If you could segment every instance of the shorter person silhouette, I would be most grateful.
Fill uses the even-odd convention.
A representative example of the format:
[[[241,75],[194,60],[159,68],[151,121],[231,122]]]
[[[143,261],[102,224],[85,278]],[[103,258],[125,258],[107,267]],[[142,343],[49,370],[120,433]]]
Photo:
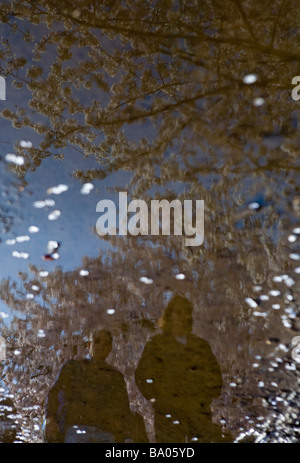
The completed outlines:
[[[105,361],[112,348],[112,338],[109,331],[101,330],[93,340],[90,351],[92,359],[70,360],[62,368],[56,382],[48,394],[46,406],[44,433],[44,440],[49,443],[60,442],[68,443],[75,442],[111,442],[115,443],[130,442],[147,442],[146,434],[143,420],[141,416],[132,413],[129,407],[129,402],[124,376]]]
[[[169,304],[162,318],[162,333],[153,337],[146,346],[140,362],[135,373],[136,384],[144,397],[152,402],[155,410],[155,434],[157,443],[182,443],[194,441],[201,442],[224,442],[221,428],[213,423],[210,406],[213,399],[220,395],[222,384],[222,377],[220,368],[207,341],[199,338],[192,334],[192,306],[188,300],[180,296],[176,296]]]

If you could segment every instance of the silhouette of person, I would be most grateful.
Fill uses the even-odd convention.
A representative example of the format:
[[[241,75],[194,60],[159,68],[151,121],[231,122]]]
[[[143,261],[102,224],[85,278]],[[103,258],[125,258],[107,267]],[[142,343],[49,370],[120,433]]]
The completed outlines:
[[[130,442],[147,442],[146,434],[143,420],[141,416],[132,413],[129,407],[129,401],[125,381],[123,375],[105,361],[112,348],[112,338],[109,331],[101,330],[94,339],[90,347],[91,359],[75,360],[70,360],[62,367],[57,380],[47,396],[44,431],[44,440],[49,443],[60,442],[68,443],[77,442],[117,443]]]
[[[147,344],[135,373],[135,379],[137,386],[146,399],[151,400],[155,411],[155,425],[156,443],[182,443],[194,441],[201,442],[224,442],[222,435],[221,428],[212,423],[212,419],[210,405],[213,399],[220,395],[222,383],[221,371],[208,343],[192,334],[192,306],[188,300],[178,295],[170,301],[162,318],[162,334],[157,335]]]

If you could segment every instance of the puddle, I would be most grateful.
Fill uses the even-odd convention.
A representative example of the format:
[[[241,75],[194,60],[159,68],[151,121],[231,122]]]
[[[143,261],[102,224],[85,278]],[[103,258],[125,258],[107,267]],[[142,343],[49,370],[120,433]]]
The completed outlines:
[[[292,5],[266,7],[257,2],[190,5],[169,2],[158,7],[137,1],[133,12],[126,3],[100,6],[84,0],[78,7],[63,4],[50,7],[47,2],[8,2],[1,4],[2,32],[0,73],[5,79],[5,98],[1,99],[0,177],[0,442],[297,442],[299,438],[299,357],[297,348],[299,332],[300,224],[298,105],[291,95],[291,81],[298,71],[299,18]],[[179,201],[179,205],[205,200],[204,244],[186,246],[187,229],[151,235],[143,220],[152,200]],[[124,212],[118,201],[120,191],[128,194],[128,228],[117,222],[115,233],[99,237],[97,204],[103,200],[110,209],[105,228]]]

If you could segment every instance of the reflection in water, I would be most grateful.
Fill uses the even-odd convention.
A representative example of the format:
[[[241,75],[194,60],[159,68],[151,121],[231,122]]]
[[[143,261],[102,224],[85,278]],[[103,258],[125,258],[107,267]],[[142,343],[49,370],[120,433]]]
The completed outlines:
[[[202,442],[218,442],[223,440],[219,426],[213,425],[210,407],[212,400],[220,395],[222,383],[222,378],[220,368],[207,341],[203,340],[192,334],[192,306],[187,299],[177,296],[169,304],[162,318],[163,333],[155,336],[146,346],[141,360],[135,374],[137,385],[145,397],[153,402],[155,413],[155,423],[156,441],[162,443],[175,442],[179,443],[195,441]]]
[[[214,188],[222,190],[225,177],[231,174],[230,182],[252,175],[264,175],[267,168],[274,172],[282,167],[282,160],[292,168],[296,160],[280,148],[270,153],[261,142],[265,135],[284,135],[289,149],[295,149],[295,122],[298,118],[292,113],[290,93],[290,78],[297,73],[298,52],[290,52],[299,39],[298,22],[292,5],[281,7],[281,2],[269,0],[264,8],[259,2],[234,2],[228,0],[212,5],[210,0],[186,4],[174,0],[156,3],[137,0],[133,3],[103,2],[81,1],[77,8],[72,3],[54,4],[41,0],[34,3],[13,1],[1,4],[0,11],[4,29],[9,35],[10,40],[1,44],[1,71],[12,83],[14,92],[8,92],[7,105],[1,114],[20,129],[28,127],[41,135],[42,141],[30,148],[17,146],[18,153],[25,155],[25,164],[16,170],[23,176],[29,169],[39,169],[42,158],[56,154],[63,157],[63,149],[71,143],[83,153],[95,156],[99,163],[95,170],[74,166],[74,175],[85,181],[104,178],[107,173],[121,169],[132,170],[136,188],[145,191],[154,184],[166,186],[166,182],[193,182],[195,189],[200,178],[214,176]],[[250,85],[243,80],[250,72],[255,73],[256,81]],[[272,10],[273,14],[266,20],[265,11]],[[254,105],[258,98],[265,103],[261,106]],[[258,142],[258,148],[251,146],[251,141]],[[17,106],[10,104],[10,98],[14,98]],[[25,34],[23,23],[29,26]],[[292,32],[286,35],[286,28]]]
[[[46,433],[48,440],[125,439],[118,427],[104,430],[100,421],[112,402],[107,400],[98,418],[91,412],[82,423],[77,414],[85,408],[79,399],[83,393],[87,404],[94,404],[99,392],[93,397],[90,386],[115,379],[126,419],[141,426],[133,439],[145,439],[142,415],[151,436],[154,410],[157,440],[179,439],[221,440],[220,429],[211,427],[211,417],[235,434],[255,428],[259,434],[265,416],[275,415],[273,428],[278,429],[277,418],[291,407],[291,435],[298,440],[297,425],[293,417],[298,401],[285,392],[298,390],[299,373],[295,365],[290,366],[289,343],[299,329],[299,269],[294,271],[289,254],[299,256],[299,233],[287,240],[294,227],[299,227],[299,104],[291,99],[291,78],[299,73],[299,10],[295,1],[265,0],[179,2],[175,0],[148,2],[142,0],[61,2],[12,0],[0,3],[1,32],[0,73],[7,78],[7,100],[1,102],[0,216],[1,230],[0,334],[6,339],[6,358],[2,360],[0,376],[17,410],[22,427],[16,440],[40,441],[44,399],[62,365],[65,365],[56,385],[74,383],[76,410],[61,396],[54,387],[49,396]],[[203,199],[205,203],[205,243],[198,248],[187,249],[177,237],[156,236],[101,240],[92,231],[97,219],[95,211],[97,202],[122,190],[141,199]],[[93,329],[109,329],[114,340],[108,362],[124,375],[127,392],[122,377],[102,360],[85,360],[84,343]],[[184,306],[187,314],[193,308],[193,338],[190,325],[180,334],[170,321],[180,319],[184,325],[189,319],[175,313]],[[185,294],[188,299],[175,298],[163,317],[163,333],[155,331],[170,294]],[[45,249],[49,239],[62,242],[58,263]],[[3,431],[2,440],[13,440],[15,433],[12,417],[11,436]],[[222,370],[223,388],[218,365],[203,337],[208,340]],[[96,373],[98,364],[106,365],[100,381]],[[54,195],[59,184],[69,188],[60,195]],[[30,231],[30,242],[16,240]],[[168,366],[161,372],[155,356]],[[275,399],[286,394],[287,404],[280,402]],[[3,422],[1,430],[10,423],[3,414]],[[36,201],[46,207],[32,209]],[[131,419],[130,409],[140,412]],[[279,288],[280,296],[269,292]],[[179,271],[185,278],[175,279]]]
[[[91,349],[92,359],[72,360],[64,365],[54,386],[50,391],[48,395],[46,411],[45,438],[47,442],[63,442],[67,443],[74,442],[146,442],[146,435],[141,417],[132,413],[129,407],[129,402],[125,383],[123,375],[107,364],[105,360],[111,351],[112,341],[110,333],[102,329],[93,339]]]

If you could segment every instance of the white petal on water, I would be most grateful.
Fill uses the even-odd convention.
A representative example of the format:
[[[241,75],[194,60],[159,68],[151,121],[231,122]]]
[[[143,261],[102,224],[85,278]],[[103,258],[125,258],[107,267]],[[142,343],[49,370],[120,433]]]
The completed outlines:
[[[264,98],[260,97],[256,97],[253,101],[253,105],[257,107],[259,107],[263,105],[264,105],[265,101]]]
[[[40,287],[39,289],[39,286],[35,285],[32,285],[31,289],[34,291],[39,291]]]
[[[253,363],[252,366],[254,368],[258,368],[259,366],[259,364],[257,363]]]
[[[292,326],[290,321],[286,319],[284,319],[283,318],[282,323],[286,328],[291,328]]]
[[[300,254],[296,253],[292,253],[288,256],[293,260],[300,260]]]
[[[261,291],[263,289],[262,286],[257,285],[253,287],[253,290],[257,292]]]
[[[282,276],[274,276],[273,279],[274,282],[282,282],[283,281]]]
[[[48,194],[53,194],[58,195],[68,190],[68,186],[64,184],[59,184],[59,185],[48,188],[47,193]]]
[[[249,209],[254,210],[258,210],[260,208],[260,204],[257,202],[251,202],[248,206]]]
[[[300,234],[300,227],[297,227],[293,229],[293,233],[298,234]]]
[[[43,277],[43,278],[48,276],[49,274],[49,272],[47,271],[40,271],[39,274],[39,276]]]
[[[180,424],[180,421],[179,420],[175,420],[174,419],[173,424]]]
[[[14,351],[14,355],[18,356],[19,355],[21,354],[21,351],[17,349]]]
[[[279,344],[278,348],[283,351],[286,352],[290,351],[289,350],[285,345],[281,343],[282,344]]]
[[[285,280],[285,284],[289,287],[293,286],[295,284],[295,280],[293,278],[289,277],[289,278]]]
[[[30,293],[29,293],[27,294],[26,295],[26,299],[30,300],[34,299],[34,295]]]
[[[8,418],[15,421],[17,423],[19,422],[15,420],[21,419],[23,418],[21,414],[10,414],[6,416],[8,417],[6,418]]]
[[[37,233],[39,232],[39,228],[37,226],[31,225],[30,227],[29,225],[28,231],[31,233]]]
[[[229,386],[234,388],[238,385],[236,383],[232,382],[229,384]]]
[[[50,255],[51,254],[56,250],[58,249],[59,245],[59,243],[58,242],[54,240],[50,240],[49,242],[48,240],[47,247],[47,251]]]
[[[182,273],[177,274],[175,277],[177,280],[184,280],[185,279],[185,275]]]
[[[152,284],[153,282],[153,280],[152,279],[145,276],[144,276],[140,278],[140,281],[145,284]]]
[[[169,419],[170,417],[171,419],[171,414],[166,414],[165,417]]]
[[[12,163],[16,165],[24,165],[24,157],[22,156],[16,156],[18,155],[11,153],[7,153],[5,157],[6,161]]]
[[[280,295],[282,293],[278,290],[270,290],[269,293],[271,296],[275,297]]]
[[[56,252],[51,254],[54,260],[55,258],[55,260],[59,259],[60,256],[59,253]]]
[[[60,216],[61,215],[61,211],[59,210],[55,210],[53,211],[48,215],[48,219],[51,221],[57,220]]]
[[[255,311],[253,313],[254,316],[265,317],[268,315],[267,312],[263,312]]]
[[[107,312],[107,314],[112,315],[115,313],[115,309],[108,309]]]
[[[245,302],[252,308],[256,308],[258,306],[256,302],[251,298],[247,297],[249,298],[245,298]]]
[[[257,386],[261,388],[264,387],[264,385],[265,385],[263,381],[259,381],[257,385],[259,385]]]
[[[288,370],[295,371],[296,369],[296,365],[293,363],[289,363],[291,364],[286,363],[285,366],[286,369]]]
[[[265,301],[269,300],[269,296],[265,295],[260,295],[259,298],[261,301]]]
[[[43,329],[39,329],[38,332],[37,336],[40,338],[42,338],[46,336],[46,335]]]
[[[294,309],[292,307],[288,307],[284,309],[285,312],[289,314],[295,314]]]
[[[17,251],[13,251],[12,254],[13,257],[27,259],[29,258],[29,253],[28,253],[21,251],[22,252]]]
[[[146,382],[149,384],[152,384],[153,383],[153,379],[149,378],[147,380],[146,378]]]
[[[6,241],[6,245],[14,245],[16,242],[16,240],[14,239],[7,239]]]
[[[246,84],[252,84],[256,82],[257,80],[257,75],[253,74],[248,74],[243,77],[243,82]]]
[[[272,307],[273,309],[278,310],[279,310],[281,306],[279,305],[281,304],[273,304]]]
[[[300,274],[300,267],[296,267],[294,270],[295,273]]]
[[[91,183],[84,183],[80,191],[81,193],[81,194],[85,195],[90,193],[94,188],[94,185]]]
[[[296,241],[297,239],[297,238],[296,234],[291,234],[290,236],[289,234],[288,241],[292,243]]]
[[[25,235],[21,236],[17,236],[16,238],[16,242],[21,242],[30,241],[30,237],[28,235]]]
[[[0,315],[4,320],[4,318],[8,318],[10,316],[8,314],[2,311],[1,310]]]
[[[47,198],[44,200],[45,206],[52,207],[56,206],[55,205],[55,201],[53,199]]]
[[[36,200],[33,204],[34,207],[37,208],[41,208],[45,207],[46,203],[45,205],[45,201],[39,200],[37,202]]]
[[[87,270],[81,269],[79,273],[81,276],[85,276],[89,275],[89,271]]]
[[[33,145],[31,141],[29,140],[24,140],[24,139],[19,142],[19,143],[22,148],[32,148]]]

